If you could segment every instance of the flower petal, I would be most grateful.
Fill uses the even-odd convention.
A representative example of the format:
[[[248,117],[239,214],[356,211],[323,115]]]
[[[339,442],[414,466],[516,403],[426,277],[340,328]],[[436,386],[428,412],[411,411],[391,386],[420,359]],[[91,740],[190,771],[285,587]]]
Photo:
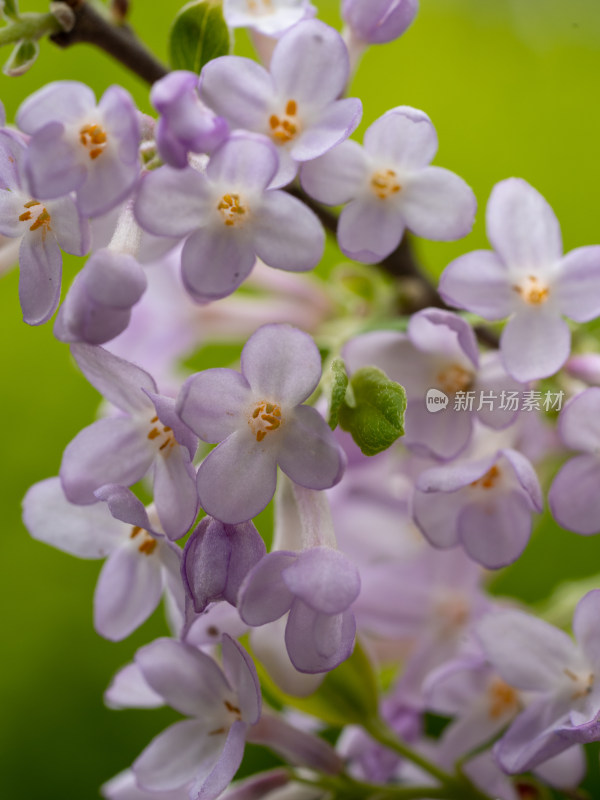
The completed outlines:
[[[275,456],[271,448],[256,440],[247,430],[240,430],[230,436],[214,449],[200,465],[197,475],[197,484],[200,503],[206,513],[225,523],[236,524],[251,519],[263,510],[271,500],[275,491],[277,475]]]
[[[256,260],[256,256],[252,237],[245,231],[237,231],[220,224],[216,227],[207,227],[197,230],[186,240],[182,253],[182,279],[187,290],[193,298],[201,302],[218,299],[229,295],[239,286],[251,272]]]
[[[71,346],[71,353],[80,368],[87,379],[102,395],[119,409],[133,413],[146,410],[151,411],[152,405],[146,392],[156,393],[157,388],[153,378],[143,369],[111,353],[103,348],[82,343],[78,343]]]
[[[281,445],[277,457],[277,462],[284,473],[301,486],[310,489],[325,489],[330,488],[340,481],[346,467],[346,459],[343,451],[337,443],[330,428],[316,409],[308,406],[297,406],[294,411],[292,420],[286,421]]]
[[[274,50],[270,66],[272,78],[278,95],[286,100],[293,99],[298,103],[300,116],[303,104],[310,109],[320,108],[336,100],[343,92],[349,76],[349,61],[346,47],[339,33],[319,20],[307,20],[299,23],[282,36]]]
[[[102,569],[96,588],[94,598],[94,625],[99,634],[112,641],[118,641],[127,637],[143,623],[157,607],[162,594],[163,584],[159,560],[151,554],[140,552],[136,544],[128,542],[111,554]]]
[[[532,510],[523,494],[517,491],[511,491],[495,497],[489,503],[481,502],[468,504],[459,515],[457,525],[459,537],[468,555],[476,561],[489,569],[498,569],[516,561],[524,550],[530,538],[532,527]]]
[[[110,708],[114,709],[137,708],[158,708],[165,705],[164,699],[148,685],[138,665],[133,662],[120,669],[112,680],[104,695],[105,704]]]
[[[173,639],[161,638],[139,649],[134,658],[150,687],[172,707],[184,714],[196,716],[202,719],[208,730],[213,723],[222,722],[228,713],[223,703],[231,693],[231,689],[222,671],[214,659],[195,647]]]
[[[285,633],[285,641],[288,654],[295,668],[301,672],[310,673],[329,672],[349,657],[353,649],[356,627],[354,616],[350,611],[337,615],[327,615],[316,612],[300,600],[295,600],[291,609]]]
[[[429,118],[423,111],[405,106],[399,106],[389,111],[373,123],[367,130],[364,137],[364,148],[376,161],[387,162],[392,166],[414,169],[426,167],[437,153],[438,141],[436,131]]]
[[[155,737],[133,764],[133,770],[140,785],[151,792],[164,791],[176,789],[185,785],[200,773],[204,776],[211,771],[221,756],[226,740],[225,734],[210,735],[205,721],[194,719],[176,723]]]
[[[241,371],[257,398],[292,406],[299,404],[310,396],[317,386],[321,377],[321,357],[317,347],[310,335],[290,325],[282,324],[267,324],[258,329],[248,340],[242,351],[241,358]]]
[[[439,290],[445,302],[452,306],[464,308],[489,320],[498,320],[509,316],[514,307],[514,294],[509,284],[509,277],[505,266],[494,252],[479,250],[464,255],[451,262],[444,271],[440,279]]]
[[[290,144],[290,154],[295,161],[305,162],[318,157],[345,140],[353,133],[360,121],[362,114],[362,102],[356,98],[346,98],[336,101],[322,109],[311,121],[309,126],[295,139]]]
[[[249,725],[253,725],[258,721],[261,711],[261,692],[256,669],[254,663],[244,648],[236,641],[227,634],[224,634],[222,640],[223,669],[230,684],[236,692],[242,720]]]
[[[242,619],[249,625],[256,627],[272,622],[282,616],[289,610],[294,598],[292,593],[285,583],[282,572],[296,560],[297,554],[284,551],[274,551],[267,555],[250,571],[241,587],[238,602],[238,610]]]
[[[600,532],[600,494],[597,489],[600,484],[600,461],[597,456],[585,454],[571,459],[560,469],[549,490],[548,500],[554,518],[562,527],[583,535],[593,535]]]
[[[302,165],[300,173],[300,181],[305,192],[318,201],[330,205],[339,205],[348,202],[356,197],[368,180],[368,162],[364,150],[356,141],[346,140],[321,156]]]
[[[163,529],[169,540],[176,540],[187,534],[194,522],[198,509],[198,499],[196,485],[196,473],[188,452],[184,447],[176,444],[158,455],[154,462],[153,492],[156,509]]]
[[[94,109],[96,105],[96,100],[93,92],[86,84],[76,81],[56,81],[48,84],[28,97],[20,106],[17,113],[17,125],[25,133],[32,134],[47,123],[57,120],[67,123],[72,122],[78,122],[80,118]]]
[[[54,477],[35,484],[28,490],[23,501],[23,521],[31,536],[36,539],[80,558],[104,558],[121,543],[126,535],[126,527],[112,518],[106,506],[102,503],[84,507],[69,503],[64,494],[59,477]]]
[[[200,98],[217,114],[223,116],[235,127],[250,130],[267,131],[269,111],[274,92],[273,82],[269,73],[255,61],[237,56],[224,56],[207,62],[202,71],[199,87]]]
[[[573,618],[573,632],[579,645],[596,670],[600,664],[600,590],[596,589],[587,593],[578,603]]]
[[[562,259],[554,288],[561,313],[577,322],[587,322],[599,316],[600,312],[600,246],[590,246],[576,249],[570,252]]]
[[[260,208],[257,212],[253,221],[253,241],[256,254],[265,264],[278,269],[293,271],[306,271],[314,268],[319,262],[323,254],[325,242],[324,230],[315,213],[299,200],[282,191],[270,191],[263,196]]]
[[[301,553],[297,560],[283,571],[282,576],[285,583],[292,593],[313,609],[325,614],[339,614],[346,610],[356,599],[360,591],[360,579],[358,571],[354,564],[342,553],[327,547],[315,547]]]
[[[264,136],[246,132],[235,132],[212,154],[206,169],[206,175],[213,182],[240,188],[255,193],[263,192],[272,181],[278,169],[278,158],[274,144]]]
[[[140,182],[135,204],[135,215],[140,227],[153,234],[174,237],[185,237],[197,228],[201,219],[206,216],[213,200],[212,193],[205,177],[191,167],[181,170],[164,166],[145,175]]]
[[[187,594],[191,597],[197,615],[204,611],[210,602],[221,599],[226,585],[229,562],[233,550],[225,525],[209,517],[205,517],[187,541],[185,546],[182,565],[182,574]]]
[[[551,310],[532,309],[515,314],[508,322],[501,335],[500,348],[503,363],[508,373],[518,381],[523,382],[549,377],[557,372],[566,361],[570,352],[571,336],[569,328],[565,321]]]
[[[404,223],[397,203],[362,194],[358,199],[352,201],[342,211],[339,220],[337,233],[339,246],[343,253],[349,257],[364,263],[377,263],[394,251],[401,241],[404,230]]]
[[[247,725],[240,721],[236,721],[229,730],[226,741],[219,759],[215,762],[209,774],[198,776],[190,788],[190,797],[205,800],[216,800],[229,785],[233,779],[242,761],[244,753]]]
[[[19,277],[19,296],[24,320],[27,324],[36,325],[46,322],[54,313],[59,303],[62,268],[62,255],[54,237],[45,235],[46,229],[42,228],[32,232],[27,232],[22,240],[19,253],[20,272]]]
[[[95,491],[106,483],[116,483],[125,486],[131,486],[143,477],[148,470],[155,456],[155,449],[141,430],[138,422],[129,418],[119,417],[100,420],[84,429],[72,440],[64,451],[60,472],[60,476],[65,494],[70,501],[79,504],[90,504],[96,502]]]
[[[540,193],[524,180],[516,178],[510,178],[499,183],[494,187],[487,205],[486,218],[487,233],[490,243],[507,266],[524,271],[534,268],[544,271],[553,267],[562,258],[562,239],[558,221],[552,209]]]
[[[566,405],[559,418],[559,436],[567,448],[595,454],[600,446],[600,387],[591,387],[572,398]]]
[[[473,226],[477,205],[476,199],[471,189],[464,180],[451,171],[437,167],[429,167],[405,178],[399,200],[405,224],[412,232],[421,237],[437,241],[445,241],[458,239],[467,235]]]
[[[240,428],[244,421],[242,416],[251,403],[251,392],[247,381],[241,374],[233,370],[222,368],[215,368],[198,373],[187,380],[182,388],[177,404],[177,410],[182,420],[205,442],[218,443]]]

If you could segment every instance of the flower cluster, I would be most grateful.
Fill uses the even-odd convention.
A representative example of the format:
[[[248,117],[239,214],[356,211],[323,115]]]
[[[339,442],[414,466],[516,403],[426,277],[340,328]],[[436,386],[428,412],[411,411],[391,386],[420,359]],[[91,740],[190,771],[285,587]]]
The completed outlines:
[[[308,0],[225,0],[221,24],[248,28],[263,63],[224,52],[206,61],[199,73],[178,68],[153,84],[150,96],[157,118],[142,115],[125,89],[110,86],[98,103],[88,87],[74,80],[51,83],[24,100],[12,125],[0,129],[0,235],[19,240],[20,300],[25,322],[39,326],[55,315],[54,334],[69,347],[78,369],[103,398],[100,416],[65,446],[59,473],[32,486],[24,499],[24,522],[32,537],[81,558],[106,558],[93,599],[97,633],[113,642],[128,637],[165,601],[169,634],[141,648],[113,680],[104,697],[111,708],[169,706],[187,717],[154,738],[130,768],[101,789],[107,800],[234,800],[386,796],[419,797],[519,800],[536,781],[573,791],[585,774],[582,744],[600,740],[600,589],[579,599],[570,635],[486,592],[489,573],[520,558],[546,501],[559,525],[584,536],[600,533],[600,369],[564,318],[580,324],[600,317],[600,246],[585,246],[563,255],[559,222],[542,196],[522,179],[510,178],[493,187],[485,216],[492,250],[468,252],[448,265],[426,302],[403,306],[388,301],[362,306],[367,322],[348,312],[335,276],[303,275],[320,267],[328,233],[346,259],[372,265],[372,297],[389,286],[380,274],[415,237],[452,242],[470,234],[478,202],[464,179],[435,163],[438,135],[426,112],[400,104],[370,123],[360,144],[352,138],[363,114],[361,99],[345,96],[362,51],[403,35],[417,13],[417,0],[342,0],[343,33],[320,21]],[[288,766],[233,783],[247,741],[273,749]],[[188,370],[212,336],[242,344],[239,364]],[[60,305],[61,251],[87,258]],[[473,396],[531,398],[529,405],[463,402]],[[549,482],[546,461],[577,451]],[[436,737],[424,724],[434,714],[452,719]],[[563,409],[541,399],[550,395],[568,399]],[[265,511],[274,499],[273,536]],[[321,720],[297,719],[294,706]],[[392,667],[383,692],[377,676]],[[338,216],[322,206],[342,206]]]

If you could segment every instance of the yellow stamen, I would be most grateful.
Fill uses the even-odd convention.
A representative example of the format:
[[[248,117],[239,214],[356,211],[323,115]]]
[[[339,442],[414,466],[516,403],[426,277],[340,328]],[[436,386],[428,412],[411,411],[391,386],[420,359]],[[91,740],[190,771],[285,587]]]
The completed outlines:
[[[539,305],[543,303],[548,299],[549,293],[549,287],[541,283],[536,275],[529,275],[523,283],[513,285],[512,289],[519,294],[526,303],[533,305]]]
[[[96,123],[90,123],[81,128],[79,134],[79,139],[82,146],[88,149],[90,159],[94,160],[100,156],[104,151],[107,145],[108,138],[105,129],[100,125]]]
[[[217,209],[220,211],[226,226],[232,226],[236,224],[247,211],[238,194],[225,194],[217,205]]]
[[[282,145],[291,141],[300,132],[300,122],[297,116],[298,108],[297,102],[293,99],[289,99],[286,103],[284,113],[281,117],[273,113],[269,118],[270,135],[276,144]]]
[[[401,191],[402,187],[398,181],[398,177],[395,171],[391,169],[383,169],[375,172],[371,178],[371,189],[378,198],[384,200]]]
[[[282,414],[281,409],[277,404],[269,402],[261,401],[254,409],[249,420],[249,423],[258,442],[263,441],[267,433],[277,430],[282,425]]]

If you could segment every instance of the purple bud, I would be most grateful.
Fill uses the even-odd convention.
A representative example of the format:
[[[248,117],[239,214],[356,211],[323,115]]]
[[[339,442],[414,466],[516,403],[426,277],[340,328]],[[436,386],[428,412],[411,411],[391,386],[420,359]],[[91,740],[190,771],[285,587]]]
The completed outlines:
[[[342,0],[342,16],[356,38],[370,44],[381,44],[390,42],[400,37],[412,23],[418,10],[418,0]]]

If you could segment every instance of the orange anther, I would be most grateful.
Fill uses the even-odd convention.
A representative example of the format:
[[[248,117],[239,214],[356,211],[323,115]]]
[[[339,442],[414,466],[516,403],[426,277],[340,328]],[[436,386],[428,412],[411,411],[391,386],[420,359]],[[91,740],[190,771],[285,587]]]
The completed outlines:
[[[148,439],[152,440],[159,436],[160,436],[160,431],[156,428],[152,428],[147,437]]]
[[[297,112],[297,104],[295,100],[289,100],[286,106],[286,114],[290,116],[295,116]]]

